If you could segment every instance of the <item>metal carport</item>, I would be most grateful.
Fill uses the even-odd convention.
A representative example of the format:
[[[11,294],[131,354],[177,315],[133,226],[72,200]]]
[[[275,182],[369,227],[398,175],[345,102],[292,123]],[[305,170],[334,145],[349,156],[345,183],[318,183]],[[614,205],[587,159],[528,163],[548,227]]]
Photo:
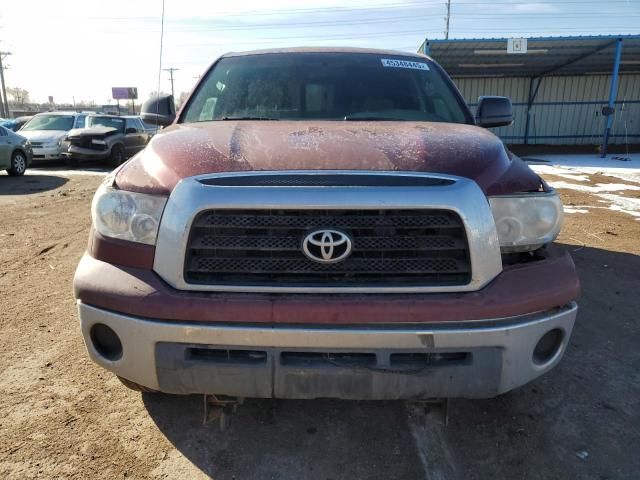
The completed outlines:
[[[475,39],[425,40],[418,50],[437,60],[453,78],[470,105],[474,107],[477,95],[503,95],[512,97],[517,125],[501,128],[496,131],[507,143],[537,143],[568,144],[595,143],[596,124],[599,123],[598,141],[604,157],[609,143],[639,143],[640,136],[640,35],[609,35],[603,36],[547,37],[528,38],[526,53],[508,53],[507,48],[508,38]],[[544,98],[540,98],[541,87],[546,90]],[[542,134],[537,130],[542,120]]]

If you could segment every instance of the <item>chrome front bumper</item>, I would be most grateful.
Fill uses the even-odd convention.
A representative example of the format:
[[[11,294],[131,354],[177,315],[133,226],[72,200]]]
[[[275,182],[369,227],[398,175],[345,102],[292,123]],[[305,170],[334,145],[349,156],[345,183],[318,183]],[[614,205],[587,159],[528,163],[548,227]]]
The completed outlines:
[[[554,367],[563,356],[575,321],[577,306],[572,303],[561,309],[514,318],[395,327],[345,327],[239,326],[157,321],[128,316],[78,303],[82,331],[90,357],[98,364],[120,376],[150,388],[169,393],[211,393],[245,397],[379,399],[397,399],[447,397],[486,398],[500,394],[525,384]],[[116,360],[109,360],[98,352],[91,337],[92,327],[97,324],[108,325],[118,336],[122,345],[122,356]],[[548,332],[555,329],[561,334],[559,344],[543,362],[534,361],[534,350],[539,340]],[[411,366],[394,364],[393,358],[413,359]],[[350,362],[359,356],[376,359],[368,364]]]

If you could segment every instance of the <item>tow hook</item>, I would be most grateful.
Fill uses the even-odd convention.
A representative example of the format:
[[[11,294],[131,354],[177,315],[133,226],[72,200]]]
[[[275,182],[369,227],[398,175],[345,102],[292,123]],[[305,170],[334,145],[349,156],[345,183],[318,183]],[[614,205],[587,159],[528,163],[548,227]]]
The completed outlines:
[[[229,416],[237,411],[237,406],[244,403],[244,397],[232,397],[220,395],[209,394],[205,394],[203,398],[204,400],[204,412],[203,425],[207,424],[214,421],[219,421],[220,430],[224,430],[228,427],[229,421]]]

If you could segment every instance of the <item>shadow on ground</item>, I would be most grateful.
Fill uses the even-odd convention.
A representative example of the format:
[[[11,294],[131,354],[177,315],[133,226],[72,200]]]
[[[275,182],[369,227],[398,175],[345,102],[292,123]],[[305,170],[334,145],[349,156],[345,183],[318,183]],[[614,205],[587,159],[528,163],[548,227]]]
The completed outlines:
[[[67,183],[68,179],[64,177],[51,175],[26,175],[19,177],[15,177],[0,175],[0,195],[25,195],[43,192],[56,189]]]
[[[216,424],[202,425],[202,396],[185,397],[145,394],[142,399],[151,417],[170,442],[201,471],[217,479],[289,478],[338,479],[444,478],[479,479],[493,478],[546,479],[583,478],[592,479],[637,478],[640,462],[637,449],[640,444],[640,325],[639,318],[640,256],[569,245],[580,275],[583,289],[577,321],[567,354],[558,367],[539,379],[513,392],[491,400],[454,400],[450,402],[449,426],[441,426],[429,417],[409,415],[410,410],[401,402],[285,401],[251,400],[239,408],[226,432],[221,432]]]
[[[29,168],[35,172],[39,169],[54,170],[81,170],[85,169],[94,170],[111,170],[114,168],[109,165],[108,160],[85,160],[79,161],[77,167],[70,167],[68,163],[64,160],[49,160],[45,161],[39,160],[34,160]]]
[[[290,478],[347,479],[363,479],[422,478],[423,470],[413,445],[403,402],[351,402],[335,400],[298,401],[278,400],[247,400],[230,419],[230,424],[224,432],[220,430],[218,423],[202,424],[203,409],[202,396],[185,397],[164,395],[143,394],[143,402],[160,429],[181,453],[206,474],[216,479],[286,479]]]

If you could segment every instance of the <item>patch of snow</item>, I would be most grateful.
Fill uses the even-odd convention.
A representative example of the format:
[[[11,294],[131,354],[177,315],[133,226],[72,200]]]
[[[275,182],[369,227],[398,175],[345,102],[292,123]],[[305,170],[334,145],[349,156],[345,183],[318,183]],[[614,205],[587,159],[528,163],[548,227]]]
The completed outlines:
[[[613,194],[598,194],[597,196],[610,203],[609,209],[629,214],[640,220],[640,199],[624,197]]]
[[[600,155],[588,154],[571,154],[541,155],[535,157],[545,162],[546,164],[530,165],[536,172],[554,174],[554,169],[560,173],[572,172],[576,174],[584,174],[591,175],[597,173],[617,178],[636,183],[640,183],[640,153],[634,153],[632,154],[613,154],[601,159]],[[617,160],[614,158],[624,158],[629,160],[627,161]],[[551,171],[544,172],[545,169],[549,169],[551,166]]]
[[[571,180],[585,182],[589,182],[589,176],[584,174],[579,173],[572,170],[552,165],[529,165],[536,173],[541,174],[547,174],[557,176]]]
[[[585,214],[590,212],[586,209],[584,208],[578,208],[566,206],[564,208],[563,206],[564,213],[583,213]]]
[[[605,184],[599,183],[595,186],[576,184],[559,181],[560,182],[552,182],[550,185],[555,188],[560,189],[569,189],[591,193],[610,192],[614,192],[628,190],[640,190],[640,185],[616,184]]]

